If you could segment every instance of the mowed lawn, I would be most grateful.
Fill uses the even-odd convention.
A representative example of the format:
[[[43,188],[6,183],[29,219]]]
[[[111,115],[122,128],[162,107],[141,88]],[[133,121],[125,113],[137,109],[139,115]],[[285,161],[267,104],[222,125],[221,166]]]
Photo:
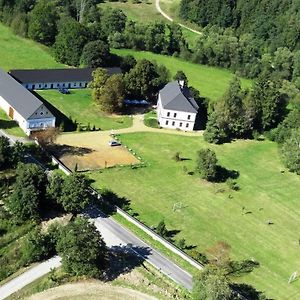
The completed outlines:
[[[16,69],[49,68],[54,68],[63,67],[63,65],[56,62],[49,52],[50,50],[43,46],[28,39],[22,38],[16,35],[7,27],[0,23],[0,67],[6,71],[12,69]]]
[[[125,197],[131,201],[131,206],[149,226],[155,226],[164,218],[168,229],[181,230],[176,239],[185,238],[188,244],[198,245],[198,249],[204,252],[218,241],[225,241],[232,247],[231,256],[233,260],[254,259],[260,263],[260,267],[237,281],[246,282],[265,292],[267,296],[276,299],[299,299],[300,280],[288,285],[289,276],[296,271],[300,272],[300,248],[299,244],[300,206],[299,196],[300,184],[300,177],[285,170],[280,160],[276,143],[266,141],[239,141],[219,146],[208,145],[202,138],[188,137],[158,133],[134,133],[121,136],[122,143],[131,148],[147,162],[147,167],[138,169],[118,168],[90,173],[91,177],[96,180],[95,186],[99,188],[106,187],[117,193],[121,197]],[[229,169],[238,171],[240,175],[237,181],[241,189],[237,192],[229,190],[226,184],[213,184],[200,180],[197,175],[189,176],[183,170],[184,165],[192,172],[195,166],[196,151],[204,147],[209,147],[215,149],[221,165]],[[172,158],[178,150],[186,160],[177,163]],[[172,210],[173,204],[181,202],[184,208],[176,212]],[[274,225],[267,225],[270,220]]]
[[[85,127],[89,122],[91,127],[96,126],[94,127],[99,128],[102,130],[106,130],[124,128],[130,127],[132,124],[132,118],[128,116],[108,116],[102,113],[98,107],[93,103],[91,96],[91,89],[83,89],[79,90],[70,90],[71,93],[67,95],[63,94],[56,90],[42,90],[37,92],[67,117],[71,117]]]
[[[160,55],[149,52],[141,51],[137,51],[126,49],[113,49],[114,53],[121,56],[130,55],[134,56],[137,59],[142,59],[144,58],[165,65],[170,71],[172,78],[178,70],[183,70],[187,77],[189,81],[189,85],[193,86],[199,90],[201,95],[209,98],[214,101],[220,98],[224,93],[228,87],[230,81],[234,75],[228,70],[224,69],[197,64],[185,61],[181,59],[169,56]],[[250,88],[252,83],[251,81],[246,79],[242,79],[242,84],[243,88]]]
[[[9,134],[14,136],[21,137],[26,137],[25,133],[24,132],[18,125],[15,121],[11,120],[7,115],[4,110],[0,109],[0,129],[2,129]]]

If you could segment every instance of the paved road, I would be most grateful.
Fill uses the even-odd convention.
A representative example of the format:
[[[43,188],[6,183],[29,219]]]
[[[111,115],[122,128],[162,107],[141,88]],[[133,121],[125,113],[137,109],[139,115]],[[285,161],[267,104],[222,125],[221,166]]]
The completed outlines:
[[[41,263],[25,272],[17,277],[8,282],[0,287],[0,300],[4,299],[32,282],[50,272],[52,268],[56,268],[60,266],[61,264],[60,259],[61,261],[60,257],[56,256],[42,263]]]
[[[85,213],[95,225],[101,234],[108,247],[119,247],[121,251],[123,247],[127,251],[129,250],[142,258],[180,285],[190,290],[192,289],[192,276],[167,258],[135,236],[135,235],[116,222],[110,217],[109,218],[98,210],[96,209],[91,209]],[[0,287],[0,300],[4,299],[34,281],[43,276],[51,271],[51,269],[59,267],[61,264],[59,255],[32,268],[10,281]]]
[[[160,0],[156,0],[155,5],[158,12],[165,18],[171,22],[174,22],[173,18],[172,18],[163,11],[160,6]],[[178,25],[186,29],[199,35],[202,35],[202,33],[187,26],[181,23],[178,23]]]
[[[134,252],[139,256],[143,258],[152,265],[180,285],[190,290],[192,289],[192,276],[167,258],[141,240],[129,231],[116,222],[110,217],[108,218],[103,214],[96,211],[90,212],[89,211],[89,215],[93,217],[94,224],[102,235],[106,243],[109,247],[118,246],[124,247],[128,248]]]

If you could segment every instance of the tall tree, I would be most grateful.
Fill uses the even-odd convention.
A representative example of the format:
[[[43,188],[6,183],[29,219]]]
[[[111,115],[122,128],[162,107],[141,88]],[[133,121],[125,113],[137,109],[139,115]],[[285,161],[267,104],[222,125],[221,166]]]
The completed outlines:
[[[82,275],[99,278],[103,269],[105,268],[107,259],[107,251],[105,243],[94,225],[90,223],[86,218],[78,217],[73,221],[71,222],[62,229],[61,235],[57,244],[57,250],[62,258],[62,263],[63,269],[72,275],[80,276]]]
[[[82,54],[83,49],[85,45],[88,41],[88,31],[83,25],[72,19],[67,19],[61,24],[59,28],[59,32],[56,38],[53,48],[55,57],[57,61],[73,66],[78,66],[80,62],[80,58]]]
[[[30,38],[36,41],[47,45],[51,45],[54,43],[57,32],[57,24],[58,14],[54,2],[43,0],[37,3],[32,11],[31,10],[28,30],[28,34]]]
[[[59,200],[65,211],[76,215],[82,211],[90,202],[91,198],[88,192],[89,184],[88,180],[85,176],[75,172],[73,173],[64,180],[61,193]]]
[[[100,107],[102,111],[109,113],[118,112],[122,109],[125,96],[125,89],[123,75],[121,74],[115,74],[108,78],[104,85],[98,98],[93,99]]]
[[[45,201],[45,195],[47,180],[46,174],[44,172],[40,167],[34,164],[19,164],[16,173],[16,181],[13,187],[13,192],[10,198],[9,197],[8,207],[11,212],[17,221],[21,221],[32,220],[30,219],[37,220],[40,218],[41,209]]]
[[[199,275],[194,278],[194,282],[193,293],[192,295],[194,300],[227,300],[232,299],[233,293],[230,287],[230,283],[226,277],[223,270],[213,266],[207,266]]]
[[[214,151],[210,149],[202,149],[196,154],[198,154],[197,159],[196,169],[199,173],[201,178],[210,181],[214,181],[217,179],[218,161],[216,155]]]
[[[109,66],[110,62],[110,58],[111,58],[109,46],[106,42],[99,40],[95,41],[92,41],[88,43],[84,46],[81,58],[81,64],[86,67],[90,67],[94,68],[101,67]]]
[[[156,69],[154,64],[149,61],[145,59],[141,59],[143,60],[138,61],[134,68],[131,69],[125,76],[125,81],[127,93],[129,95],[133,98],[141,99],[144,98],[148,99],[153,97],[154,94],[158,91],[160,83],[158,79],[160,77]]]
[[[287,168],[292,172],[294,172],[300,175],[300,128],[292,130],[290,137],[288,137],[285,141],[282,146],[281,152],[282,152],[283,161]]]

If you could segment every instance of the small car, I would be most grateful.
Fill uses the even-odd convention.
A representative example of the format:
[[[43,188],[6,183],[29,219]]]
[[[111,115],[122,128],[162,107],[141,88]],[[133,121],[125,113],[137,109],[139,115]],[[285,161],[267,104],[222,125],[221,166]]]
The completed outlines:
[[[119,146],[122,144],[119,142],[114,140],[110,140],[112,141],[109,141],[109,145],[112,146]]]
[[[68,89],[64,88],[59,88],[59,92],[63,94],[70,94],[70,91]]]

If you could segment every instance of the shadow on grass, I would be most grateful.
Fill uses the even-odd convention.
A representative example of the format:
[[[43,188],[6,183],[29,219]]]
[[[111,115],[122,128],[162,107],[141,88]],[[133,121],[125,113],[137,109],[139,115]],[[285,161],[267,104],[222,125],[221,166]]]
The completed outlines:
[[[17,128],[18,126],[18,125],[15,121],[11,120],[2,120],[1,118],[0,123],[0,128],[3,129],[8,129]]]
[[[110,248],[110,261],[109,268],[104,276],[104,280],[108,281],[112,281],[120,276],[120,275],[125,274],[130,272],[137,267],[141,266],[151,253],[151,249],[146,247],[134,246],[131,243],[126,245],[114,246]]]
[[[239,172],[235,170],[230,170],[225,168],[221,166],[218,166],[217,169],[217,177],[216,182],[225,182],[229,179],[237,179],[239,176]]]
[[[231,285],[231,286],[233,290],[239,293],[247,299],[256,300],[274,300],[270,298],[266,298],[266,297],[263,292],[259,291],[258,291],[252,286],[247,284],[241,283],[242,284],[235,283]]]
[[[61,157],[65,155],[73,155],[82,156],[93,152],[93,150],[89,148],[80,147],[76,147],[68,145],[50,144],[48,145],[47,146],[47,151],[55,155],[56,156]]]

